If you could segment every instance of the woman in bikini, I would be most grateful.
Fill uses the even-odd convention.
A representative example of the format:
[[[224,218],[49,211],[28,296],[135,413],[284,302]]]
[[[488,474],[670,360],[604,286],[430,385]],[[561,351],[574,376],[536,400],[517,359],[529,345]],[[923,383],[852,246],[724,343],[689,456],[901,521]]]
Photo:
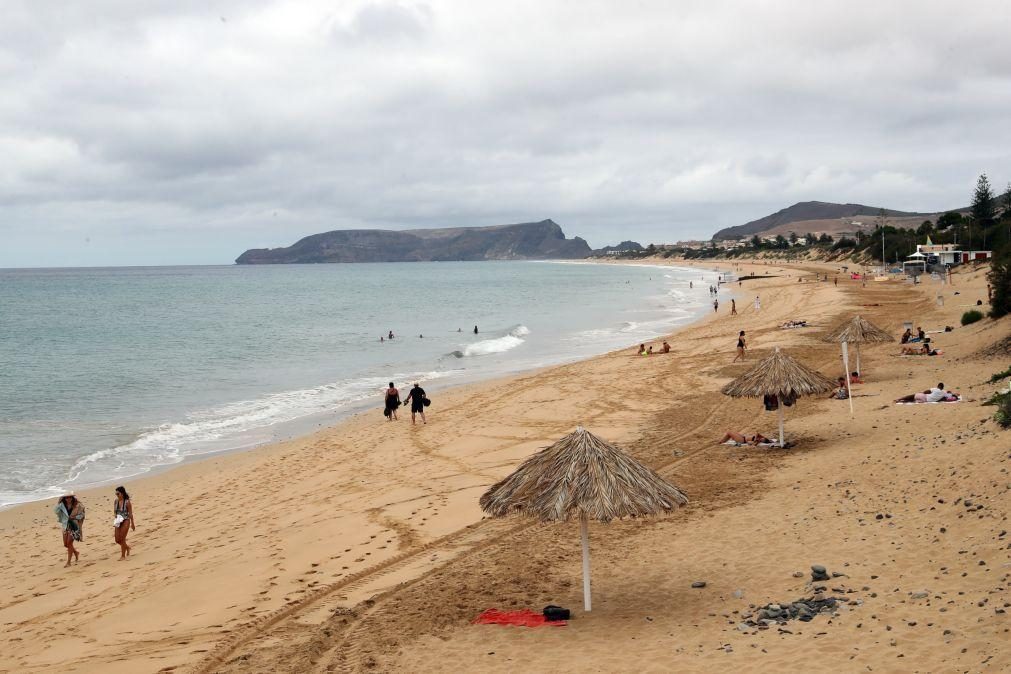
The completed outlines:
[[[130,497],[123,486],[118,486],[115,491],[114,512],[114,524],[115,542],[121,546],[121,554],[120,561],[124,560],[129,556],[131,548],[126,541],[127,535],[130,530],[136,530]]]
[[[745,360],[746,354],[746,348],[745,331],[739,331],[739,337],[737,343],[737,354],[732,362],[736,362],[738,359]]]
[[[67,551],[67,559],[65,568],[70,566],[72,560],[76,563],[79,559],[79,552],[75,549],[74,542],[83,540],[83,531],[82,524],[84,517],[84,507],[76,498],[72,491],[59,499],[54,509],[60,523],[63,543]]]

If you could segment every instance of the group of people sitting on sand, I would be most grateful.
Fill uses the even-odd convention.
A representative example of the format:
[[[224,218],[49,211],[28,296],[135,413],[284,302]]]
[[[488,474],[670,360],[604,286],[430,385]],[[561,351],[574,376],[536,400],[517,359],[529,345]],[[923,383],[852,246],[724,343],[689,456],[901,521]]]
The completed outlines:
[[[942,352],[932,347],[931,338],[927,337],[919,344],[913,344],[907,343],[902,345],[901,355],[908,356],[918,356],[922,355],[929,356],[936,356],[941,354]]]
[[[653,345],[646,346],[645,344],[640,344],[637,351],[637,355],[642,356],[647,356],[652,355],[655,353],[661,353],[666,354],[670,352],[671,348],[668,342],[664,340],[659,350],[655,351]]]
[[[806,320],[790,320],[780,325],[781,329],[786,329],[808,327],[808,324]]]

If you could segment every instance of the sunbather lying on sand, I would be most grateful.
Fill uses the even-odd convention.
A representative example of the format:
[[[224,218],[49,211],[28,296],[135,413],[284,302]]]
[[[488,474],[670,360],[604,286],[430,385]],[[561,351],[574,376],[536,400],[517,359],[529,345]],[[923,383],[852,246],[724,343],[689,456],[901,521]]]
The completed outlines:
[[[957,401],[959,398],[958,394],[945,390],[943,381],[934,388],[901,397],[895,400],[896,403],[908,403],[947,402]]]
[[[740,444],[757,445],[761,443],[770,443],[773,441],[758,433],[749,436],[743,431],[739,432],[727,431],[723,437],[719,442],[720,445],[731,440]]]
[[[807,327],[807,320],[791,320],[782,324],[781,328],[785,329],[792,328]]]

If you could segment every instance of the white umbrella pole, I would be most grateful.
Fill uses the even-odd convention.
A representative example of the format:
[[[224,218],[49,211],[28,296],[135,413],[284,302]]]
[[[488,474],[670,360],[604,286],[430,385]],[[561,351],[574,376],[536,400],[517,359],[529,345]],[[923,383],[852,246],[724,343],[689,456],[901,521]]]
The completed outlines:
[[[588,519],[586,513],[581,513],[580,524],[582,551],[583,581],[584,605],[585,612],[591,612],[590,560],[588,528]]]
[[[783,405],[782,400],[778,400],[778,416],[779,438],[779,442],[780,448],[785,448],[784,439],[784,420]]]
[[[847,399],[848,399],[851,416],[854,414],[852,399],[852,395],[849,374],[848,345],[845,341],[841,343],[845,372],[845,377],[847,392]]]

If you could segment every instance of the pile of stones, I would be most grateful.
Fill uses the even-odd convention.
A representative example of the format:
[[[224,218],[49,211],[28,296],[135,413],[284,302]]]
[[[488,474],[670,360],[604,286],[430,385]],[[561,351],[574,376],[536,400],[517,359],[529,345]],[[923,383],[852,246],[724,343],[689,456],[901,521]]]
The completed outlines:
[[[841,605],[850,604],[860,605],[863,600],[850,600],[825,595],[826,586],[814,585],[814,595],[790,602],[770,603],[763,606],[751,606],[752,611],[741,614],[742,621],[737,626],[738,631],[747,632],[755,629],[764,630],[773,625],[783,626],[790,620],[810,621],[818,614],[834,615]],[[814,584],[831,578],[822,565],[812,565],[811,579]],[[843,574],[833,574],[835,578]],[[839,588],[843,592],[848,592]]]
[[[753,628],[762,629],[767,629],[772,625],[784,625],[790,620],[810,621],[820,613],[834,614],[840,601],[834,597],[818,597],[822,593],[817,593],[811,597],[799,599],[793,602],[775,603],[770,603],[757,609],[754,613],[746,613],[742,615],[743,621],[737,627],[742,631]]]

